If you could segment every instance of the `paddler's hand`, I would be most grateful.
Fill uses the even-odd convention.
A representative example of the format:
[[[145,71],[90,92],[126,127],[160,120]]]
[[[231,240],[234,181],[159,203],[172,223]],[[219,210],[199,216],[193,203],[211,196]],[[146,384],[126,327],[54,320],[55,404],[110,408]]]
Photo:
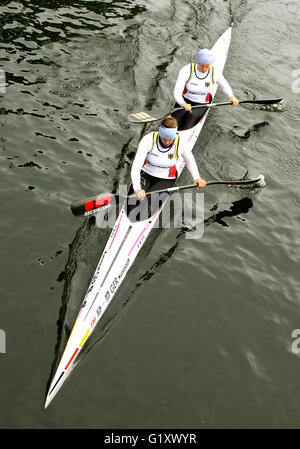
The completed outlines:
[[[183,102],[181,106],[187,111],[192,113],[192,108],[191,104],[185,103],[187,102]]]
[[[138,196],[138,198],[142,200],[144,199],[146,194],[145,191],[146,190],[138,189],[133,192]]]
[[[233,102],[233,106],[237,106],[239,104],[239,100],[234,96],[230,96],[229,99],[229,101]]]
[[[196,179],[194,182],[196,186],[196,190],[200,190],[198,189],[202,188],[206,186],[206,181],[202,179]]]

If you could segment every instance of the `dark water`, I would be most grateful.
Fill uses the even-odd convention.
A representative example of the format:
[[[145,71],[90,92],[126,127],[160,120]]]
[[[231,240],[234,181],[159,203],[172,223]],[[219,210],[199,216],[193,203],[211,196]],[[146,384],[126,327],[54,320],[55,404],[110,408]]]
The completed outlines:
[[[221,0],[199,1],[26,1],[1,1],[0,12],[1,43],[0,67],[6,74],[6,91],[0,95],[1,215],[1,294],[0,327],[6,334],[6,354],[0,354],[0,428],[159,428],[298,427],[300,415],[299,399],[300,357],[292,348],[292,331],[300,327],[299,262],[300,155],[299,58],[299,30],[300,9],[298,1],[225,1]],[[72,325],[107,236],[90,221],[81,221],[71,215],[69,205],[74,200],[99,191],[110,191],[128,180],[135,149],[143,130],[128,123],[127,113],[145,108],[163,108],[171,105],[173,87],[179,68],[190,61],[198,48],[210,46],[232,24],[232,42],[224,73],[239,98],[285,98],[282,108],[245,107],[212,109],[194,152],[204,179],[226,179],[263,173],[268,184],[256,198],[220,187],[205,192],[205,233],[199,241],[185,239],[187,228],[155,231],[148,241],[138,262],[132,268],[78,366],[49,409],[43,410],[44,398],[53,367]],[[216,100],[225,101],[223,93],[218,92]],[[181,183],[190,179],[185,170]]]

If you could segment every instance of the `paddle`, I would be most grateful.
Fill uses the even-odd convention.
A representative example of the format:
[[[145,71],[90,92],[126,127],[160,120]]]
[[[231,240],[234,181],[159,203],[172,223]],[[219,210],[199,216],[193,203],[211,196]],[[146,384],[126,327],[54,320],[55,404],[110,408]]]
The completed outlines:
[[[120,199],[137,198],[136,194],[129,195],[125,195],[113,194],[105,194],[93,196],[80,200],[76,201],[71,204],[71,210],[74,216],[79,216],[83,215],[85,216],[89,216],[104,210],[119,202]],[[259,175],[259,176],[253,179],[245,180],[223,181],[210,181],[206,183],[206,187],[213,185],[220,185],[241,186],[257,184],[260,188],[265,185],[263,175]],[[146,196],[162,193],[173,193],[171,192],[192,188],[196,186],[195,184],[191,184],[187,185],[169,188],[150,192],[146,192]]]
[[[128,114],[128,119],[133,123],[139,123],[152,122],[160,120],[176,111],[184,110],[183,106],[171,109],[165,109],[153,111],[134,113]],[[283,99],[271,99],[269,100],[243,100],[239,101],[239,104],[249,103],[254,104],[274,104],[279,102]],[[193,106],[192,105],[192,109],[202,108],[207,107],[213,107],[231,105],[234,103],[230,102],[225,102],[223,103],[210,103]]]

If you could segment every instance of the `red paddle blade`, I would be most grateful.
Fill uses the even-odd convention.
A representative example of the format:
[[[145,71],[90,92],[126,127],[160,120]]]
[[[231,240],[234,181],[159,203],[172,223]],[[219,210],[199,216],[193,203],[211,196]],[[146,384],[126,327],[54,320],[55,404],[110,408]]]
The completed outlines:
[[[81,215],[86,216],[92,215],[101,211],[109,208],[117,202],[114,195],[107,193],[103,194],[97,196],[91,197],[81,200],[72,203],[71,208],[73,215],[77,216]]]

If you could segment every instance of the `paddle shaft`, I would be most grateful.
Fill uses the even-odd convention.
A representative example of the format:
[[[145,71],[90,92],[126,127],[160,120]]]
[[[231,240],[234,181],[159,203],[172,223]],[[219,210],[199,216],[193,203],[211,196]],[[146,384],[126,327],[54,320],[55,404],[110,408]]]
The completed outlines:
[[[165,117],[177,111],[184,110],[184,107],[179,107],[169,110],[154,111],[135,113],[129,114],[128,118],[131,122],[135,123],[139,123],[152,122],[161,120]],[[281,98],[277,99],[255,100],[240,100],[238,104],[243,104],[247,103],[252,104],[274,104],[279,102],[283,99]],[[230,101],[231,102],[215,103],[208,103],[192,106],[192,109],[207,108],[222,106],[232,105],[234,103]]]
[[[221,181],[209,181],[207,182],[205,187],[213,185],[249,185],[257,183],[261,181],[262,177],[262,175],[254,179],[249,180]],[[144,193],[147,195],[149,195],[161,193],[172,193],[172,192],[191,188],[196,187],[196,184],[190,184],[188,185],[168,188]],[[124,198],[132,198],[138,196],[135,194],[131,194],[133,195],[125,196],[121,196]]]
[[[243,100],[239,101],[239,104],[249,103],[256,104],[273,104],[278,102],[282,100],[280,99],[276,99],[278,100]],[[192,106],[192,110],[193,109],[208,107],[208,108],[213,107],[224,106],[233,104],[233,102],[225,102],[221,103],[209,103],[198,105]],[[171,113],[185,109],[182,107],[177,107],[179,108],[175,108],[170,111]]]
[[[74,202],[71,206],[72,213],[76,216],[83,215],[89,215],[106,209],[111,206],[112,199],[114,199],[116,203],[121,199],[137,198],[136,194],[129,195],[109,194],[105,194],[101,195],[98,195]],[[218,181],[208,181],[205,187],[213,185],[225,185],[238,186],[249,185],[259,183],[263,180],[263,176],[261,175],[258,177],[250,180]],[[196,184],[187,185],[158,190],[150,192],[145,192],[146,196],[163,193],[170,193],[181,190],[195,188]]]

